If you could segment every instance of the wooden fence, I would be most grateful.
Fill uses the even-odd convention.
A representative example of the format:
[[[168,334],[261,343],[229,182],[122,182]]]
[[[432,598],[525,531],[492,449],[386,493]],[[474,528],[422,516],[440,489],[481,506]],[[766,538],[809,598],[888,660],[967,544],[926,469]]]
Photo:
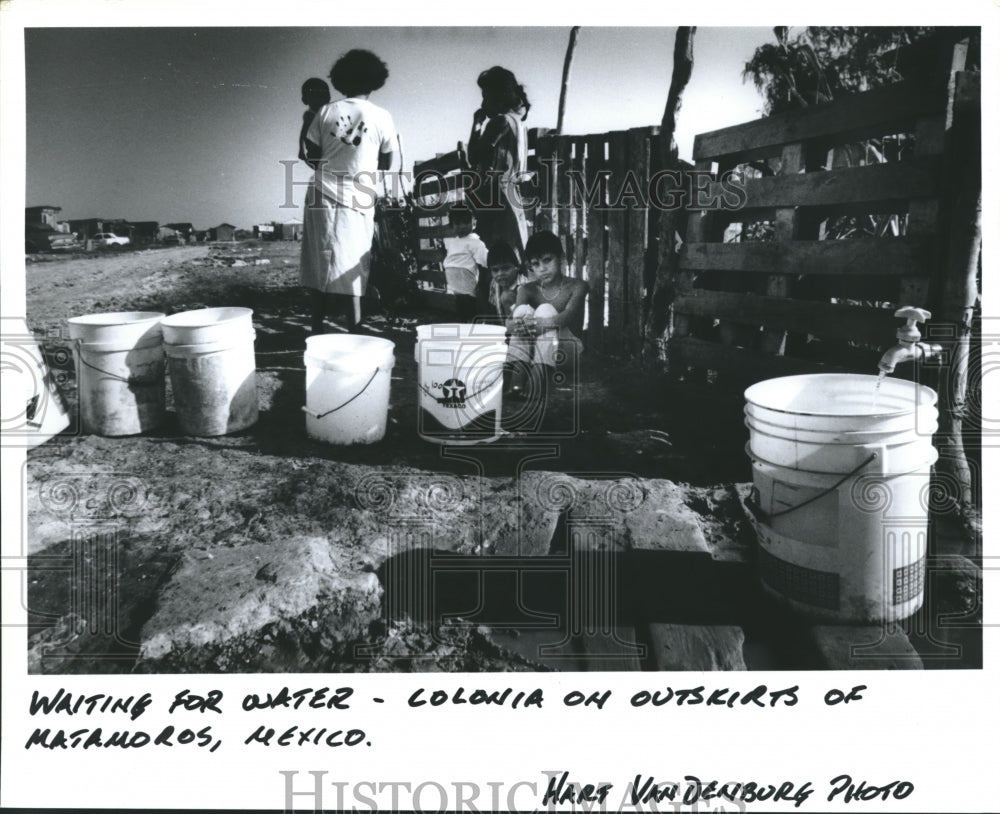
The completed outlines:
[[[585,337],[588,349],[615,355],[636,355],[641,348],[648,281],[655,269],[655,247],[651,243],[647,187],[653,171],[657,128],[645,128],[587,136],[556,136],[543,129],[530,129],[528,136],[529,154],[526,162],[535,182],[522,190],[526,200],[537,202],[528,212],[531,231],[551,229],[563,240],[568,276],[587,280],[590,286]],[[426,298],[439,307],[450,308],[444,289],[439,240],[450,233],[448,209],[462,199],[461,171],[468,168],[462,144],[457,150],[414,165],[414,196],[418,227],[418,259]]]
[[[696,170],[713,174],[704,208],[693,202],[675,287],[673,331],[668,345],[672,370],[713,370],[749,379],[829,368],[873,371],[875,362],[871,348],[892,344],[899,321],[892,314],[901,305],[929,307],[933,278],[942,266],[941,201],[946,109],[944,88],[904,82],[815,108],[775,116],[696,136],[694,154]],[[831,224],[847,215],[873,226],[872,235],[859,229],[853,237],[831,234]],[[885,147],[903,145],[903,155],[892,162],[858,145],[876,139]],[[724,178],[730,177],[730,190],[741,188],[739,207],[727,208],[716,205]]]
[[[664,337],[672,373],[684,375],[713,371],[745,380],[823,369],[874,371],[875,349],[892,344],[898,324],[893,311],[904,304],[935,310],[934,296],[948,251],[942,197],[949,96],[946,70],[940,83],[906,81],[822,106],[777,115],[695,137],[694,164],[672,168],[674,197],[666,200],[656,127],[593,135],[558,136],[541,129],[529,131],[529,169],[535,172],[537,205],[529,215],[533,230],[550,229],[563,238],[567,275],[587,280],[590,286],[585,340],[589,350],[632,357],[643,351],[657,269],[658,216],[668,205],[686,208],[687,225],[676,271],[668,281],[671,294],[658,307],[671,309],[670,329]],[[441,253],[428,252],[429,242],[447,233],[446,206],[421,212],[421,195],[455,191],[460,185],[457,174],[416,188],[423,250],[420,256],[431,272]],[[455,173],[466,158],[460,149],[414,168]],[[872,227],[844,238],[848,216]]]
[[[659,168],[656,164],[658,128],[651,127],[584,136],[554,136],[539,130],[528,168],[536,170],[538,206],[535,216],[535,229],[550,229],[563,239],[567,275],[587,280],[590,286],[585,337],[588,349],[614,355],[637,355],[641,350],[650,281],[655,271],[655,221],[651,219],[649,185]]]

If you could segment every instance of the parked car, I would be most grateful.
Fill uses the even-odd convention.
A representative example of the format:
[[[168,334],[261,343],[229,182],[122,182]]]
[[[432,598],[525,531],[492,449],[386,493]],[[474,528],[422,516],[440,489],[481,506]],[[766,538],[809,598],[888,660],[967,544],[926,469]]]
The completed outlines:
[[[28,225],[25,230],[25,252],[31,254],[46,251],[64,251],[79,248],[80,244],[75,234],[67,232],[61,232],[46,226]]]
[[[113,233],[106,232],[96,233],[91,239],[95,246],[106,247],[117,247],[129,245],[130,241],[129,237],[118,236]]]

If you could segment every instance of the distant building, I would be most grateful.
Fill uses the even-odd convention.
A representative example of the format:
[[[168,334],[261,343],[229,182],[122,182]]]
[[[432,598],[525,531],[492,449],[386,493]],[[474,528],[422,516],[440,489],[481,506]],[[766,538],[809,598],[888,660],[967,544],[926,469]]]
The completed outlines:
[[[147,222],[131,222],[127,224],[129,231],[128,235],[134,244],[146,244],[151,243],[157,240],[159,228],[159,222],[149,221]]]
[[[301,240],[302,232],[303,225],[302,221],[292,219],[281,224],[281,231],[282,239],[287,240]]]
[[[236,237],[236,227],[227,223],[223,223],[210,230],[210,239],[217,241],[235,241]]]
[[[106,231],[110,231],[110,228],[106,230],[105,225],[106,221],[102,218],[90,218],[86,219],[73,219],[69,220],[69,224],[70,230],[76,233],[82,239],[87,239],[98,233]]]
[[[192,224],[188,222],[181,222],[177,223],[169,223],[165,224],[165,227],[171,229],[186,240],[190,240],[195,230]]]
[[[158,229],[157,236],[157,240],[162,243],[170,244],[174,244],[174,245],[185,242],[185,239],[178,231],[167,226],[163,226]]]
[[[276,239],[277,231],[274,223],[264,223],[254,225],[253,230],[254,237],[263,240],[272,240]]]
[[[61,211],[61,207],[48,205],[41,206],[26,207],[25,212],[25,223],[27,226],[36,225],[47,226],[53,229],[59,230],[57,213]]]

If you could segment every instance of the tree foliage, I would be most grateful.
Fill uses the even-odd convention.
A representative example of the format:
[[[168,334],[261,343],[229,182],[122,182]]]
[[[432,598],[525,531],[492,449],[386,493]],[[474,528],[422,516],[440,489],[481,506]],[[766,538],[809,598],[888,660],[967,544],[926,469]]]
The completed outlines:
[[[843,95],[860,92],[899,81],[909,74],[920,70],[920,60],[908,56],[905,49],[933,37],[937,30],[929,27],[809,27],[790,38],[788,26],[774,28],[776,42],[759,46],[744,68],[744,80],[751,79],[764,97],[766,115],[828,102]]]

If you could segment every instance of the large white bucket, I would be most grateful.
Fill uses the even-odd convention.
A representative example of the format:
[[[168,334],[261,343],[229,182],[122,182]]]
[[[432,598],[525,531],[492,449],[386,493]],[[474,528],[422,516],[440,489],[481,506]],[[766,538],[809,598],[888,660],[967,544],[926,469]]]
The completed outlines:
[[[70,415],[56,379],[45,360],[41,345],[23,318],[4,317],[0,336],[0,434],[0,446],[34,448],[67,429],[70,424]]]
[[[766,591],[787,601],[794,608],[814,618],[853,623],[876,623],[906,618],[923,605],[930,465],[938,458],[931,439],[937,424],[936,395],[932,389],[901,380],[862,375],[818,374],[772,379],[746,389],[746,423],[751,431],[747,451],[753,466],[755,524],[759,543],[760,579]]]
[[[417,326],[416,358],[418,363],[418,433],[423,439],[436,443],[462,445],[490,442],[500,437],[503,382],[503,368],[507,353],[506,330],[503,326],[481,324],[446,323]]]
[[[164,318],[161,323],[175,407],[182,432],[195,436],[217,436],[239,431],[253,425],[258,420],[258,408],[252,310],[244,308],[209,308],[183,312]]]
[[[383,338],[333,334],[314,336],[307,339],[304,357],[306,372],[306,430],[309,437],[335,444],[369,444],[381,440],[385,434],[389,402],[391,371],[394,365],[394,343]]]
[[[152,430],[162,423],[165,413],[165,387],[162,331],[159,324],[165,314],[157,312],[114,312],[75,317],[68,320],[70,338],[75,340],[79,376],[78,387],[81,423],[83,432],[105,436],[129,436]]]

